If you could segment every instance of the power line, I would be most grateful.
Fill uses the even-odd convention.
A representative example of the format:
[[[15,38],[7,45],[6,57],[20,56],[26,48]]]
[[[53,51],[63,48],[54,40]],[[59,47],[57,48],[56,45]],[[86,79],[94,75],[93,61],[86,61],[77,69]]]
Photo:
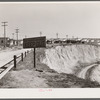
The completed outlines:
[[[9,26],[5,24],[9,22],[2,22],[3,25],[2,25],[4,28],[4,47],[6,47],[6,26]]]

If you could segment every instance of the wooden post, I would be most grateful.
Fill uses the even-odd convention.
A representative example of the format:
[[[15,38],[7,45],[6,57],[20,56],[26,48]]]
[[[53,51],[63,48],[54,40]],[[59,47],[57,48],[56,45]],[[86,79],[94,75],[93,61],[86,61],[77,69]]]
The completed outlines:
[[[34,68],[36,68],[36,64],[35,57],[35,47],[34,49]]]
[[[25,58],[26,56],[26,51],[25,53]]]
[[[16,70],[16,55],[14,55],[14,67]]]
[[[23,53],[21,53],[21,59],[23,62]]]

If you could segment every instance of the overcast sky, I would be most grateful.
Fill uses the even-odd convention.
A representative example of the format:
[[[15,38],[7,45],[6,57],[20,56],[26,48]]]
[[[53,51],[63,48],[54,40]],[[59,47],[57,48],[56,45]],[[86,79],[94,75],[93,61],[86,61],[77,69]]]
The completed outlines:
[[[12,39],[12,33],[15,33],[15,29],[18,27],[20,29],[19,32],[19,38],[21,38],[25,37],[26,34],[27,36],[28,37],[36,37],[40,36],[40,31],[41,31],[43,36],[47,36],[47,38],[49,38],[56,37],[56,33],[58,33],[60,38],[66,37],[67,34],[69,38],[70,37],[74,36],[75,37],[95,37],[100,38],[100,2],[95,3],[87,2],[86,3],[82,2],[76,2],[67,3],[69,2],[63,3],[48,3],[50,2],[45,3],[41,2],[43,3],[8,3],[10,4],[4,3],[0,3],[0,23],[1,23],[0,28],[0,36],[3,36],[3,27],[1,26],[2,24],[1,22],[6,21],[8,22],[7,25],[6,30],[7,36],[11,37]],[[15,37],[16,39],[16,36]]]

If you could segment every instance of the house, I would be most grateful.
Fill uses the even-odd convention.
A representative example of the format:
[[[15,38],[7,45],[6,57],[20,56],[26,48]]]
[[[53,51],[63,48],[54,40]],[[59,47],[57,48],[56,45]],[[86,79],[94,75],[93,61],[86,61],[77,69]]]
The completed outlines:
[[[11,39],[10,40],[10,46],[18,46],[16,45],[21,46],[23,45],[23,40],[17,40],[19,41]]]
[[[4,46],[8,47],[13,46],[17,46],[17,40],[10,39],[9,37],[5,37],[4,39],[4,37],[0,37],[0,46]],[[18,40],[18,46],[22,46],[23,44],[23,40]]]
[[[5,37],[0,37],[0,46],[5,46],[9,47],[10,43],[10,38],[7,37],[3,38]]]

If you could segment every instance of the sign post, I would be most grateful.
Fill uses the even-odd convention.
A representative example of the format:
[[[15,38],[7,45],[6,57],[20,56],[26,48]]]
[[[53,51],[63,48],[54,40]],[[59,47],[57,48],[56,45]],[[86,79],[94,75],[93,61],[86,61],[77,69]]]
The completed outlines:
[[[34,68],[36,68],[36,61],[35,58],[36,60],[35,53],[36,55],[35,51],[36,53],[36,48],[42,48],[46,47],[46,36],[41,36],[43,37],[38,37],[28,38],[24,38],[23,41],[23,48],[34,48]]]
[[[35,57],[36,59],[35,54],[35,47],[34,49],[34,68],[36,68],[36,63],[35,65],[36,62]]]

